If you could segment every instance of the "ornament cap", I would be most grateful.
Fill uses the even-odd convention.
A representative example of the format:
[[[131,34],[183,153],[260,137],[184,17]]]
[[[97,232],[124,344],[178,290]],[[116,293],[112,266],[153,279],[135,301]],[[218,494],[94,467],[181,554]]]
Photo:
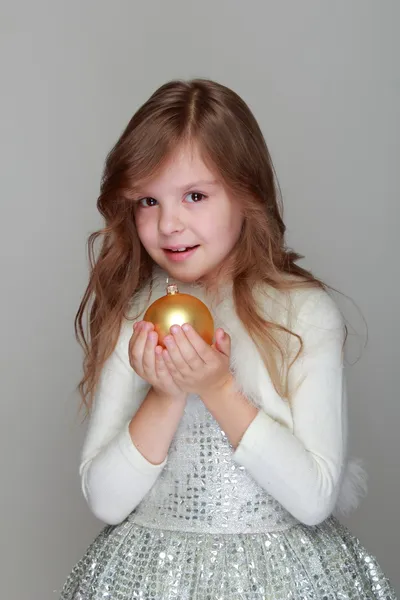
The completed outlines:
[[[167,295],[174,295],[178,293],[179,293],[178,286],[175,284],[168,284],[166,290]]]

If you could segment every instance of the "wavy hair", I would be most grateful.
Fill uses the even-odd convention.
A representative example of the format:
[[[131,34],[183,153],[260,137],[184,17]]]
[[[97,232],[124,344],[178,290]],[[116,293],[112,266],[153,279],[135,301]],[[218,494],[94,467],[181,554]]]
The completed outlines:
[[[241,203],[244,217],[242,231],[234,252],[231,274],[234,304],[237,314],[257,346],[276,390],[283,398],[288,396],[288,383],[279,366],[286,350],[279,340],[279,331],[296,336],[299,342],[299,355],[302,348],[301,337],[281,326],[263,319],[253,291],[260,284],[266,284],[282,291],[302,285],[326,288],[324,283],[296,264],[302,256],[286,247],[281,197],[269,151],[261,131],[249,107],[236,93],[224,86],[209,80],[198,79],[189,81],[172,81],[160,87],[134,115],[106,159],[97,206],[104,219],[104,227],[90,236],[88,242],[90,269],[89,282],[75,318],[75,333],[84,350],[84,372],[79,388],[83,403],[89,412],[103,365],[115,347],[121,326],[135,296],[151,279],[153,262],[139,240],[135,225],[133,195],[138,184],[154,176],[177,147],[184,142],[195,143],[204,159],[219,175],[226,187]]]

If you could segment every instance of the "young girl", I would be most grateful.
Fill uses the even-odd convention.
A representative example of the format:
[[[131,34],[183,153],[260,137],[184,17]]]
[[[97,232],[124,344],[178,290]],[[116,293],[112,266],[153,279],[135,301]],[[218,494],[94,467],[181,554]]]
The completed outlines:
[[[107,159],[98,205],[106,226],[90,238],[92,273],[75,322],[86,351],[81,391],[90,419],[80,467],[83,493],[92,512],[107,524],[71,573],[61,592],[62,600],[138,599],[179,600],[395,599],[395,594],[376,561],[332,514],[355,507],[364,475],[357,463],[346,458],[346,396],[343,375],[344,323],[324,284],[295,263],[301,256],[287,249],[271,160],[259,127],[246,104],[230,89],[206,80],[166,83],[138,110]],[[147,307],[166,292],[167,276],[181,291],[198,297],[209,307],[215,321],[215,338],[210,347],[191,326],[173,326],[162,348],[153,324],[142,320]],[[92,244],[101,236],[103,244],[95,260]],[[85,338],[83,320],[89,308],[89,339]]]

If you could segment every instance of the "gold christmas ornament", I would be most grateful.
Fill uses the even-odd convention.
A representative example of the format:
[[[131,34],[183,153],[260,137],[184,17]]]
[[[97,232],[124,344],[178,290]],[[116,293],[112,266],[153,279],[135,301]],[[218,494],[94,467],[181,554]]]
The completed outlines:
[[[158,343],[165,348],[164,341],[165,336],[170,333],[170,329],[172,325],[177,325],[181,326],[186,323],[190,324],[203,339],[207,343],[211,345],[214,333],[214,324],[212,316],[209,310],[205,304],[197,298],[189,294],[180,293],[176,284],[168,284],[166,290],[166,295],[160,298],[150,305],[144,316],[144,320],[153,323],[155,330],[159,335]]]

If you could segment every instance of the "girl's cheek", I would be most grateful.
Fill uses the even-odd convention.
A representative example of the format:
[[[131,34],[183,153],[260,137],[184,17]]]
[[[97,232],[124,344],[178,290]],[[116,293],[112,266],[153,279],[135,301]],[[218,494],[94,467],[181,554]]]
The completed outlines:
[[[154,243],[154,241],[157,237],[157,225],[154,221],[154,219],[147,219],[141,217],[135,220],[137,232],[141,242],[145,245],[149,243]]]
[[[135,221],[137,228],[146,229],[151,220],[148,215],[147,217],[146,215],[146,211],[138,209],[135,213]]]

